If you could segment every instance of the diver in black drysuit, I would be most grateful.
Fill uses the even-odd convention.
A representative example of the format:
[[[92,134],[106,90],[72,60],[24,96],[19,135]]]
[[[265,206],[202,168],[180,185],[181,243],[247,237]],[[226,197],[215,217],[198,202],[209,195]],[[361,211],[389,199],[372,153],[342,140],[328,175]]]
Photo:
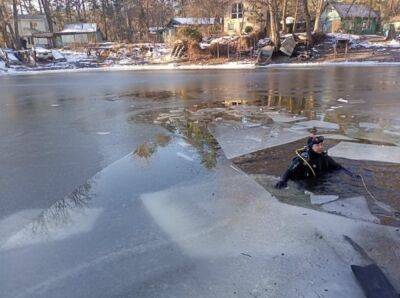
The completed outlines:
[[[344,170],[346,174],[354,177],[354,174],[333,160],[323,149],[322,143],[324,139],[323,135],[318,137],[308,138],[306,149],[293,159],[291,164],[275,187],[279,189],[286,187],[288,180],[298,180],[318,177],[328,172],[338,170]]]

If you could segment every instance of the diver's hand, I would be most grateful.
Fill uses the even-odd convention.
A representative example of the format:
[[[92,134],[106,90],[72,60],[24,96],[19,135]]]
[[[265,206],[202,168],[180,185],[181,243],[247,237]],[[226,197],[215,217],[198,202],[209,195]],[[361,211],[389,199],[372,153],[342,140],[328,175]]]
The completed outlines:
[[[343,167],[344,168],[342,168],[344,172],[348,175],[353,178],[361,178],[361,175],[359,174],[354,173],[351,171]]]
[[[285,188],[287,185],[288,184],[284,181],[281,180],[277,182],[275,186],[275,188],[280,189]]]

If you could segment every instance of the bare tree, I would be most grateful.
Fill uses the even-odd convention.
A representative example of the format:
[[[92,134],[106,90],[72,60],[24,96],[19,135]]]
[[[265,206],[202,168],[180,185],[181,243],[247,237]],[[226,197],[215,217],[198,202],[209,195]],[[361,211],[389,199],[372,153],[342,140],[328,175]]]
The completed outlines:
[[[302,0],[302,1],[304,12],[306,27],[307,45],[308,48],[310,48],[313,44],[311,29],[311,23],[310,16],[308,8],[308,0]]]
[[[21,49],[21,45],[18,24],[18,15],[17,0],[13,0],[12,2],[13,12],[14,31],[14,40],[15,48],[17,49]]]
[[[315,18],[314,29],[313,31],[315,32],[319,32],[321,30],[320,21],[321,16],[323,8],[324,8],[325,2],[324,0],[319,0],[319,2],[318,4]]]
[[[285,33],[287,32],[286,20],[287,8],[287,4],[288,0],[282,0],[282,17],[281,21],[282,25],[282,32]]]

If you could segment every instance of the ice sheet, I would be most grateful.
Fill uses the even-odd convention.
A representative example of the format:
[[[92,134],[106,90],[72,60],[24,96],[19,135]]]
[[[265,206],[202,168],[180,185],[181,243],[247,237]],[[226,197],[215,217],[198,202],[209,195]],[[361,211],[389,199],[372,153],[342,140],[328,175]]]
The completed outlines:
[[[323,210],[337,214],[339,214],[350,218],[363,220],[372,222],[379,223],[379,220],[373,215],[371,213],[368,207],[365,197],[361,196],[349,198],[343,200],[339,200],[322,205]]]
[[[251,153],[260,150],[296,141],[308,136],[307,132],[290,131],[286,129],[261,126],[255,127],[248,127],[236,126],[225,123],[222,123],[214,127],[210,128],[210,131],[218,142],[219,143],[228,159]]]
[[[383,162],[396,163],[400,163],[400,147],[394,146],[375,145],[346,142],[341,142],[329,150],[330,156],[350,159],[357,160],[366,160]]]

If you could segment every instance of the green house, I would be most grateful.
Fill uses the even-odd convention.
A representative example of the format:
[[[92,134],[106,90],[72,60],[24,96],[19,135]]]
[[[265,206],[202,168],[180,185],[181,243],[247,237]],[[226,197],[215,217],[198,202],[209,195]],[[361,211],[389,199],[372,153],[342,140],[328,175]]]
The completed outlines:
[[[356,4],[347,4],[335,2],[327,2],[322,12],[320,21],[321,21],[323,32],[328,33],[341,32],[355,34],[375,34],[377,30],[379,15],[372,8],[366,5]]]

